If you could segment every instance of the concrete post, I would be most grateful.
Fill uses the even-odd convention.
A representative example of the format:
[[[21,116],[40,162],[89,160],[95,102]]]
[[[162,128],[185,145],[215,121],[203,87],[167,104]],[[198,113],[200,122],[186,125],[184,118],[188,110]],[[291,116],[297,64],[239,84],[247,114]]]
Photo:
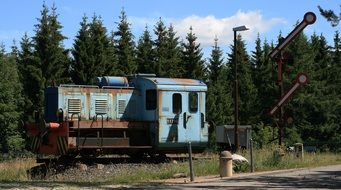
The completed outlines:
[[[222,151],[220,155],[220,163],[219,167],[220,173],[220,177],[231,177],[232,175],[232,168],[233,170],[232,161],[232,154],[228,151]]]

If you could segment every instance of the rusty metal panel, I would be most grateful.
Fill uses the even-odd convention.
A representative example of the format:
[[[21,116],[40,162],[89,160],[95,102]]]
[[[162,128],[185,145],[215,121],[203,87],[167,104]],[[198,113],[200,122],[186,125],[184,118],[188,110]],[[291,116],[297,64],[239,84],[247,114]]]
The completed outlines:
[[[31,146],[33,149],[33,151],[43,155],[56,155],[65,154],[67,150],[67,143],[65,140],[68,138],[69,130],[67,123],[63,122],[64,123],[60,123],[60,127],[56,128],[44,128],[39,124],[35,124],[25,125],[25,127],[27,131],[27,133],[30,138],[31,142]],[[41,136],[43,130],[46,132],[45,135]],[[59,145],[62,145],[63,151],[60,151],[61,146]],[[60,139],[63,138],[65,139]]]
[[[142,121],[130,121],[110,120],[104,120],[103,123],[103,128],[119,129],[130,128],[135,128],[133,129],[139,128],[143,128],[148,129],[150,122]],[[81,129],[92,128],[100,128],[102,127],[102,123],[101,118],[98,118],[98,120],[94,121],[93,120],[79,121],[79,124]],[[73,121],[71,122],[70,123],[70,128],[73,129],[77,129],[78,127],[78,121]]]
[[[79,148],[111,148],[120,147],[124,146],[129,147],[129,138],[110,138],[104,137],[106,138],[88,137],[81,137],[78,139],[79,144]],[[69,145],[72,144],[72,147],[76,147],[77,145],[77,137],[70,137],[69,140],[70,141]]]

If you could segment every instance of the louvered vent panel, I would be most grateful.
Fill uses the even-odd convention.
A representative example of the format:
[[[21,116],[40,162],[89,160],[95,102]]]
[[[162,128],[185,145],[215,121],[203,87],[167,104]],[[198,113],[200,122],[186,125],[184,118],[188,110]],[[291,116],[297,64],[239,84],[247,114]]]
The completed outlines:
[[[68,99],[68,113],[80,113],[81,111],[81,100],[79,99]]]
[[[107,100],[101,99],[103,100],[99,99],[96,99],[95,102],[95,113],[98,114],[106,114],[107,112]]]
[[[118,100],[118,113],[120,114],[124,114],[126,106],[126,101],[124,100]]]

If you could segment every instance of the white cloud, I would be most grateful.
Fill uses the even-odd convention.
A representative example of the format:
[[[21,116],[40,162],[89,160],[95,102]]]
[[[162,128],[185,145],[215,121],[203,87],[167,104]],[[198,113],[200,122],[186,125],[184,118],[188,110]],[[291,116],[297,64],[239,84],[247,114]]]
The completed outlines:
[[[233,40],[233,33],[232,28],[238,26],[242,25],[246,25],[249,29],[248,31],[243,31],[242,35],[244,40],[250,41],[254,41],[257,36],[257,32],[261,34],[271,29],[274,25],[286,23],[284,19],[278,18],[273,18],[268,20],[264,20],[260,11],[254,11],[244,12],[239,10],[236,14],[230,17],[221,18],[217,18],[213,16],[200,17],[195,15],[186,18],[182,20],[179,20],[174,23],[175,29],[180,36],[185,36],[189,31],[189,27],[192,26],[193,27],[193,31],[198,38],[198,41],[204,46],[212,46],[214,37],[216,35],[221,43],[231,43]]]
[[[210,15],[202,17],[202,16],[193,15],[182,19],[166,18],[161,19],[167,24],[172,23],[178,35],[184,39],[189,31],[191,25],[199,43],[204,47],[208,47],[213,45],[214,39],[216,35],[221,43],[228,44],[232,43],[233,39],[233,33],[232,28],[238,26],[242,25],[246,25],[249,29],[248,31],[242,31],[243,39],[249,42],[254,42],[257,36],[257,33],[262,34],[268,31],[276,25],[280,24],[284,24],[287,22],[282,18],[278,18],[264,19],[261,11],[248,11],[246,12],[239,10],[236,14],[229,17],[220,18]],[[139,28],[147,24],[149,29],[153,28],[158,19],[150,19],[146,18],[130,17],[129,20],[132,24]]]

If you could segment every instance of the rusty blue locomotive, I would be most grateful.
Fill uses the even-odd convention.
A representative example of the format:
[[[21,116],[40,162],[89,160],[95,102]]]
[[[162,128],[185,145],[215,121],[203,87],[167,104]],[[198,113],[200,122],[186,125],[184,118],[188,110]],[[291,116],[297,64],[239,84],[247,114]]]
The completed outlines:
[[[31,149],[38,154],[61,156],[61,155],[96,154],[100,153],[105,154],[159,154],[187,152],[187,143],[190,141],[194,152],[204,151],[208,141],[208,127],[205,117],[205,99],[207,88],[206,84],[200,80],[169,78],[159,78],[149,74],[138,74],[127,77],[116,77],[106,76],[97,78],[98,85],[61,85],[57,87],[50,87],[45,90],[45,112],[43,122],[39,119],[34,123],[26,125],[27,133],[31,141]]]

